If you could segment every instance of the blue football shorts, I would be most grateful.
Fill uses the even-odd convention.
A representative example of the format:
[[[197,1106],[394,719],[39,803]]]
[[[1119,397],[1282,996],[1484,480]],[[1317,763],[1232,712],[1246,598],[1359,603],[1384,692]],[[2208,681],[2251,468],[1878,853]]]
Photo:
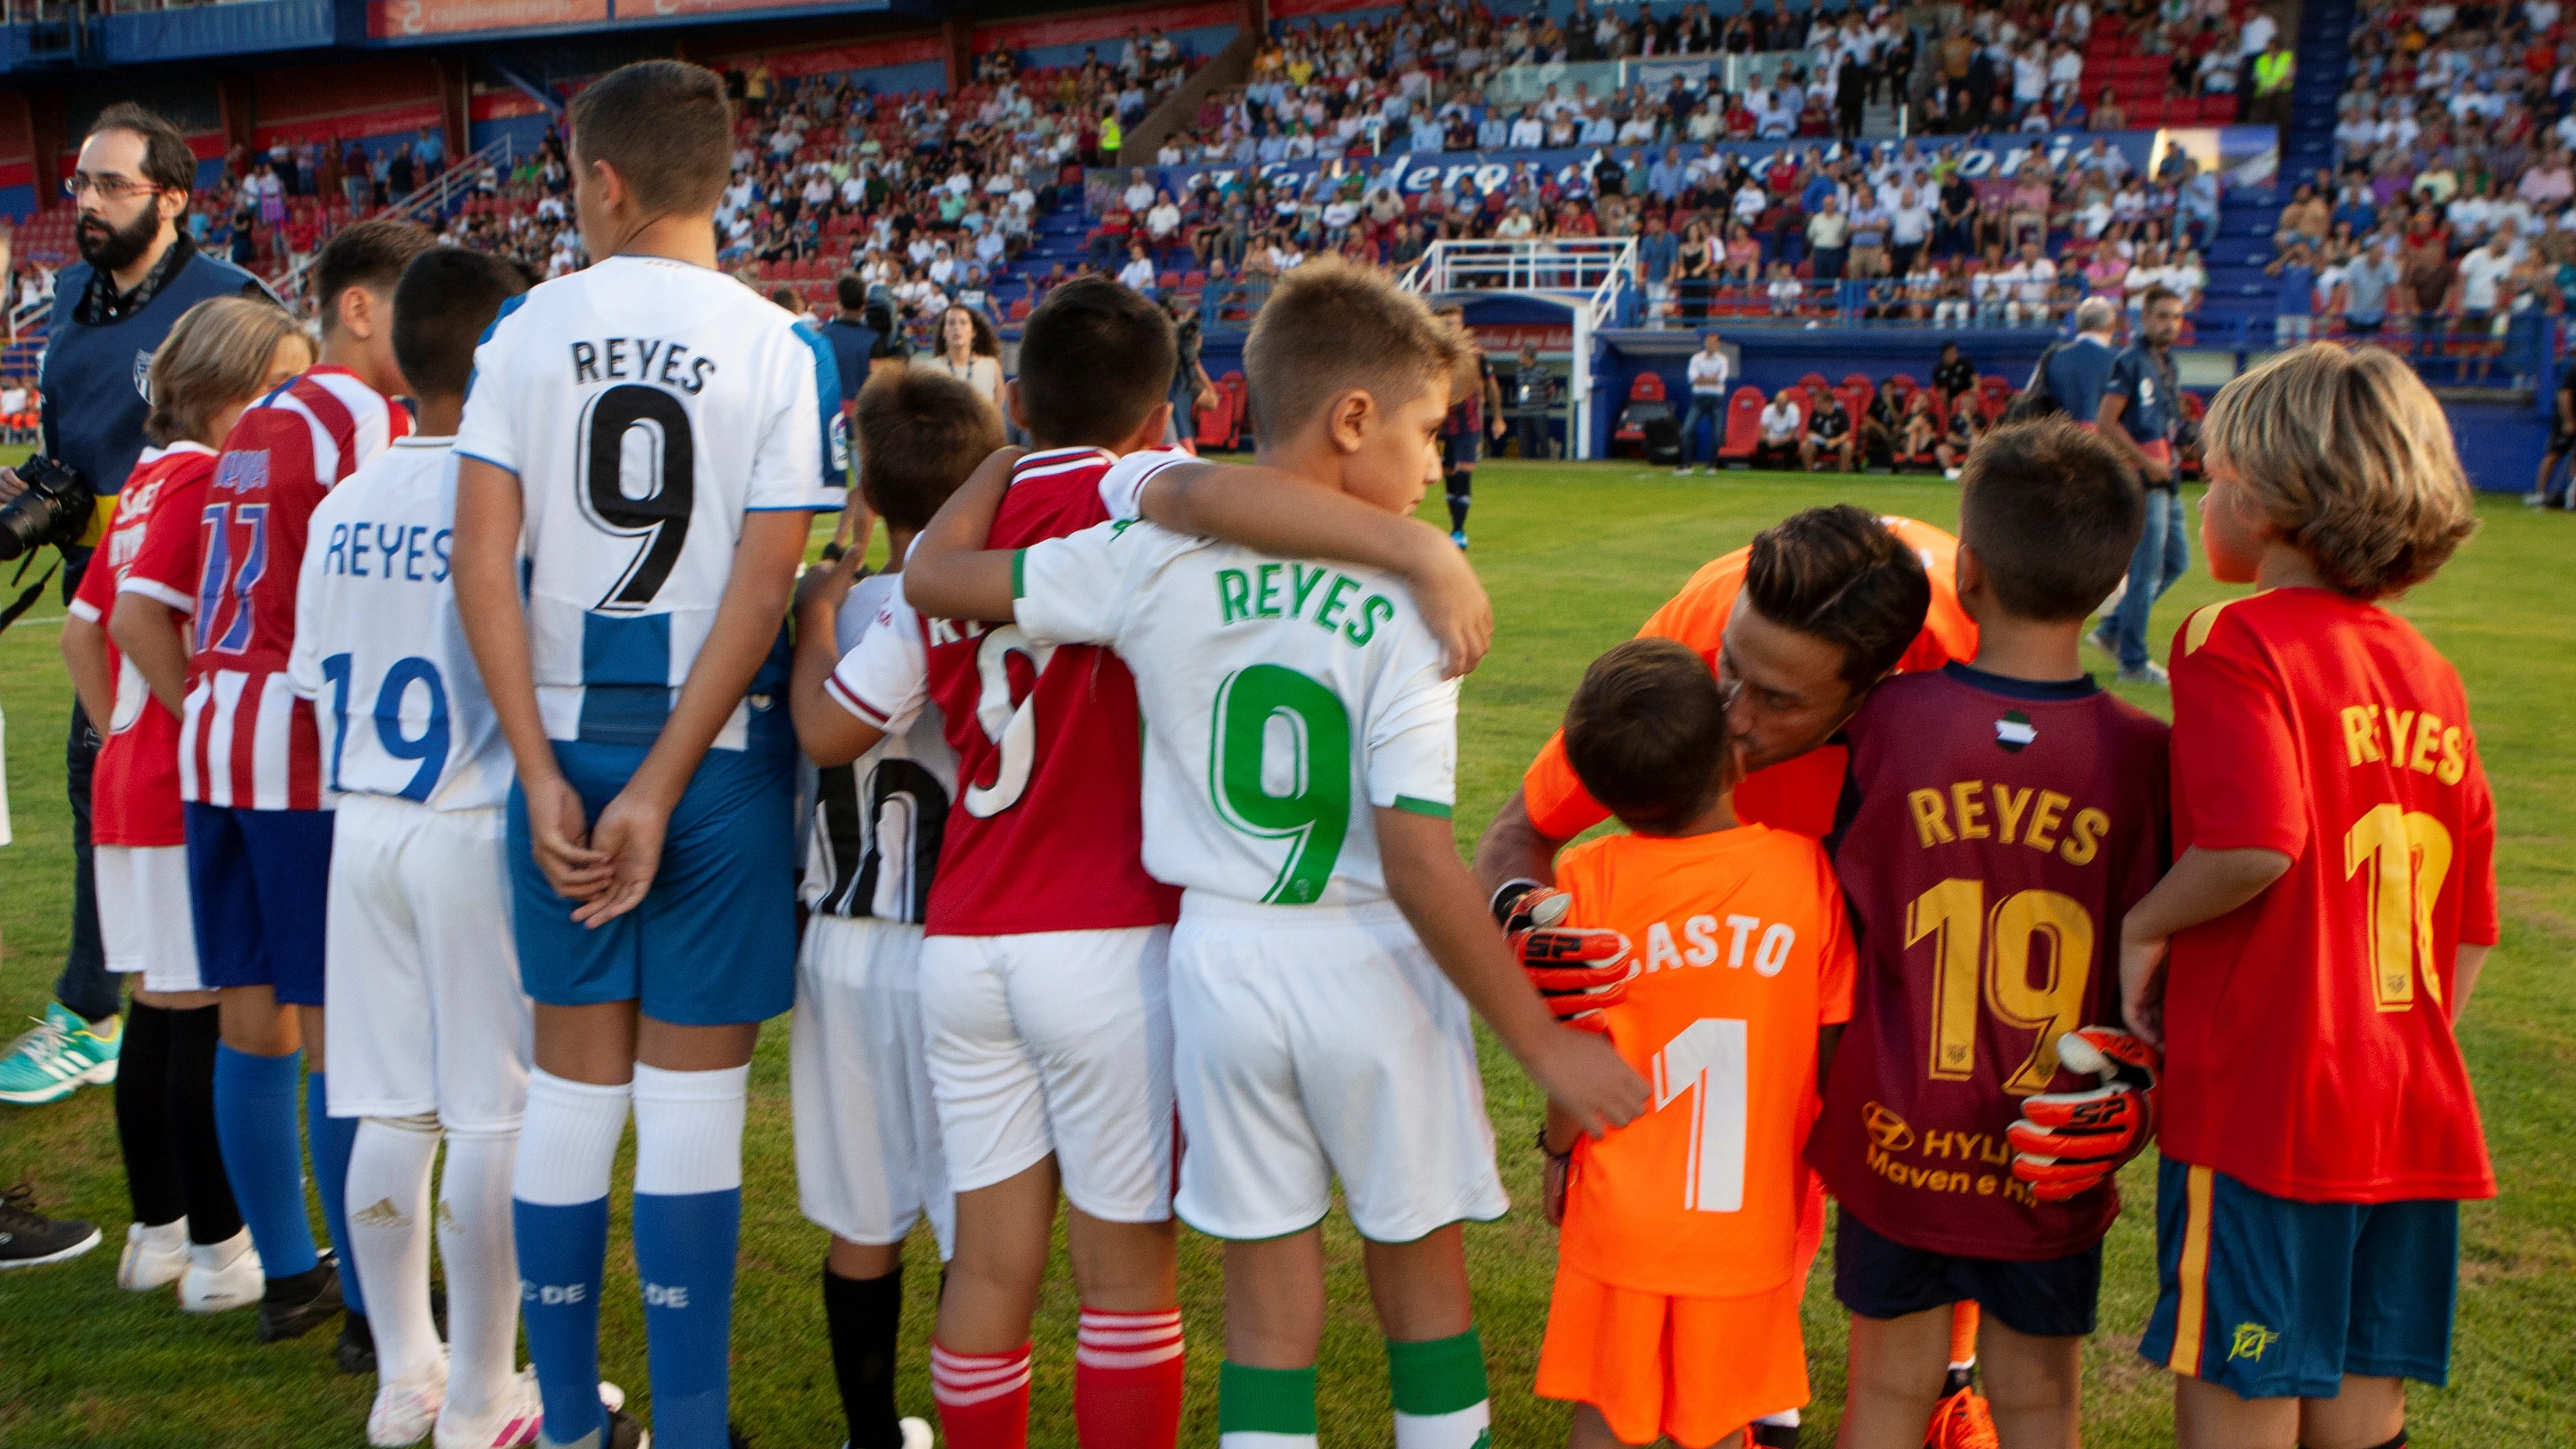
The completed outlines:
[[[263,810],[186,802],[183,811],[191,910],[196,934],[201,980],[207,988],[270,986],[278,1003],[320,1007],[325,1001],[325,921],[334,815],[328,810]]]
[[[2017,1333],[2037,1337],[2084,1336],[2094,1330],[2102,1264],[2100,1244],[2071,1255],[2035,1261],[2009,1261],[1935,1252],[1905,1245],[1869,1227],[1845,1205],[1839,1210],[1834,1259],[1834,1293],[1853,1314],[1874,1319],[1894,1319],[1967,1300],[1979,1303],[1981,1311]]]
[[[2305,1203],[2264,1194],[2218,1171],[2165,1158],[2159,1166],[2157,1215],[2160,1292],[2139,1352],[2146,1360],[2227,1388],[2244,1399],[2336,1396],[2344,1376],[2406,1378],[2441,1387],[2447,1379],[2457,1288],[2458,1204],[2448,1199],[2371,1203]]]
[[[698,1026],[758,1022],[787,1011],[793,1003],[796,962],[794,756],[789,749],[757,745],[751,750],[709,750],[670,817],[655,881],[638,907],[594,929],[571,919],[580,903],[557,895],[532,858],[525,798],[514,784],[508,806],[508,838],[516,936],[524,986],[533,1001],[554,1006],[637,1000],[644,1015],[673,1024]],[[555,741],[555,755],[593,823],[629,780],[648,752],[645,746]]]

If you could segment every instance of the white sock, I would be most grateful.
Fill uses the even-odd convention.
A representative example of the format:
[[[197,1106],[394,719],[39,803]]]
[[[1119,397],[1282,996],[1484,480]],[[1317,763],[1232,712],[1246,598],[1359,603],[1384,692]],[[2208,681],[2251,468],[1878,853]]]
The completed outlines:
[[[1753,1420],[1752,1423],[1794,1428],[1801,1424],[1800,1410],[1792,1409],[1782,1412],[1760,1416]]]
[[[572,1206],[607,1198],[614,1157],[624,1131],[632,1089],[626,1084],[601,1085],[573,1082],[532,1067],[524,1117],[513,1170],[512,1196],[540,1206]]]
[[[433,1115],[398,1118],[368,1117],[360,1121],[352,1145],[346,1190],[349,1249],[365,1295],[382,1383],[404,1382],[434,1375],[440,1367],[439,1344],[429,1298],[430,1256],[429,1183],[441,1133]]]
[[[477,1418],[491,1411],[513,1376],[518,1304],[517,1268],[511,1206],[513,1166],[520,1134],[515,1130],[451,1131],[437,1200],[437,1237],[448,1285],[449,1374],[446,1401],[458,1415]]]
[[[635,1189],[638,1193],[684,1195],[740,1189],[741,1182],[741,1145],[746,1113],[748,1066],[690,1073],[637,1064],[633,1087],[637,1137]]]
[[[208,1272],[221,1271],[232,1266],[242,1255],[254,1248],[246,1226],[230,1238],[217,1243],[201,1244],[192,1241],[189,1245],[192,1266]]]

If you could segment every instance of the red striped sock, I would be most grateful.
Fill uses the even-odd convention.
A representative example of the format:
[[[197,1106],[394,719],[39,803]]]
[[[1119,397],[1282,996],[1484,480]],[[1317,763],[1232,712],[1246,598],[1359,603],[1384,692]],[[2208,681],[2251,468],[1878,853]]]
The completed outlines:
[[[934,1342],[931,1353],[932,1384],[943,1436],[954,1449],[1026,1449],[1030,1377],[1030,1347],[1025,1343],[1007,1354],[975,1355],[955,1353]]]
[[[1185,1357],[1181,1312],[1177,1309],[1143,1313],[1113,1313],[1085,1308],[1081,1313],[1076,1358],[1075,1412],[1080,1449],[1171,1449],[1176,1442],[1184,1393]]]

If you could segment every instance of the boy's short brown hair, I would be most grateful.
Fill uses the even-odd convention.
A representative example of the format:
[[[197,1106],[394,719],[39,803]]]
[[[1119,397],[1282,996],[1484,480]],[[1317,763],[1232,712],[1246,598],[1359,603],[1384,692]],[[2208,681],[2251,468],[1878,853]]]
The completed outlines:
[[[214,416],[233,404],[257,397],[281,342],[305,336],[298,320],[266,298],[226,297],[200,302],[181,315],[152,357],[149,369],[151,408],[144,425],[146,436],[159,446],[188,440],[216,447],[223,439],[208,436]]]
[[[1706,660],[1675,640],[1650,637],[1629,640],[1604,653],[1588,668],[1567,709],[1562,732],[1568,761],[1585,788],[1634,831],[1651,834],[1675,830],[1696,818],[1731,780],[1732,768],[1723,697]]]
[[[1282,441],[1306,426],[1334,395],[1351,388],[1364,389],[1386,408],[1411,400],[1436,376],[1451,384],[1473,366],[1473,345],[1460,325],[1436,317],[1419,297],[1401,288],[1389,277],[1328,255],[1301,263],[1275,286],[1256,317],[1245,346],[1244,363],[1256,433],[1266,441]]]
[[[393,351],[397,362],[416,396],[462,397],[472,376],[476,346],[507,300],[527,291],[528,281],[517,265],[497,255],[442,245],[420,255],[404,271],[394,291]]]
[[[730,177],[733,116],[716,73],[683,61],[655,59],[624,65],[583,89],[566,108],[577,166],[604,160],[622,178],[641,212],[649,216],[712,214]]]
[[[1894,668],[1920,633],[1930,606],[1931,588],[1921,560],[1878,516],[1851,504],[1806,509],[1757,534],[1750,545],[1743,594],[1763,618],[1836,645],[1845,651],[1841,679],[1854,691],[1866,689]]]
[[[855,404],[861,493],[867,504],[893,527],[919,532],[960,484],[1005,441],[1001,420],[989,401],[965,381],[919,367],[905,366],[882,370],[860,390]]]
[[[434,235],[416,223],[380,217],[341,228],[320,248],[309,273],[309,289],[326,331],[339,326],[337,302],[353,286],[390,298],[409,263],[436,246]]]
[[[1170,316],[1142,294],[1107,277],[1081,277],[1054,287],[1025,321],[1016,380],[1021,414],[1036,445],[1047,447],[1085,445],[1112,446],[1124,442],[1168,396],[1177,366],[1177,340]]]
[[[2239,475],[2268,522],[2308,556],[2334,588],[2363,600],[2398,593],[2433,576],[2476,527],[2471,489],[2457,456],[2448,422],[2438,402],[2408,365],[2386,350],[2321,342],[2282,352],[2222,387],[2202,425],[2207,458]]]
[[[2001,606],[2016,618],[2053,623],[2089,616],[2124,578],[2144,527],[2145,503],[2141,484],[2131,465],[2095,431],[2057,416],[1991,430],[1973,449],[1962,470],[1960,540],[1976,554]]]

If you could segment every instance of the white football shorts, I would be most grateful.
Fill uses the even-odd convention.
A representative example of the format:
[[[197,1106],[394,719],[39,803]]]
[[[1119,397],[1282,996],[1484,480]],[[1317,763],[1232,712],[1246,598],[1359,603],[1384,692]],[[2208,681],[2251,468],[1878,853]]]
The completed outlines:
[[[1479,1075],[1468,1007],[1391,903],[1350,908],[1253,905],[1190,892],[1173,937],[1171,970],[1176,1092],[1186,1146],[1175,1212],[1189,1226],[1220,1239],[1257,1241],[1303,1231],[1326,1216],[1336,1175],[1356,1230],[1373,1242],[1406,1243],[1454,1222],[1498,1219],[1507,1209]]]
[[[1171,1217],[1174,1146],[1171,1025],[1167,989],[1168,926],[979,937],[930,935],[922,946],[919,987],[929,1066],[952,1189],[958,1194],[999,1183],[1054,1154],[1067,1201],[1091,1217],[1114,1222],[1156,1222]]]
[[[184,846],[142,847],[99,845],[92,848],[98,917],[107,971],[141,975],[143,988],[161,993],[206,990],[200,975]]]
[[[900,1244],[926,1215],[944,1261],[954,1253],[954,1206],[928,1070],[917,976],[924,931],[920,925],[816,913],[807,925],[800,955],[790,1041],[790,1074],[800,1208],[807,1219],[849,1242],[874,1245]]]
[[[502,809],[440,811],[392,797],[353,794],[339,797],[333,833],[324,938],[329,1113],[335,1117],[397,1117],[433,1114],[450,1130],[516,1131],[522,1118],[532,1055],[532,1012],[521,982],[514,936]]]

